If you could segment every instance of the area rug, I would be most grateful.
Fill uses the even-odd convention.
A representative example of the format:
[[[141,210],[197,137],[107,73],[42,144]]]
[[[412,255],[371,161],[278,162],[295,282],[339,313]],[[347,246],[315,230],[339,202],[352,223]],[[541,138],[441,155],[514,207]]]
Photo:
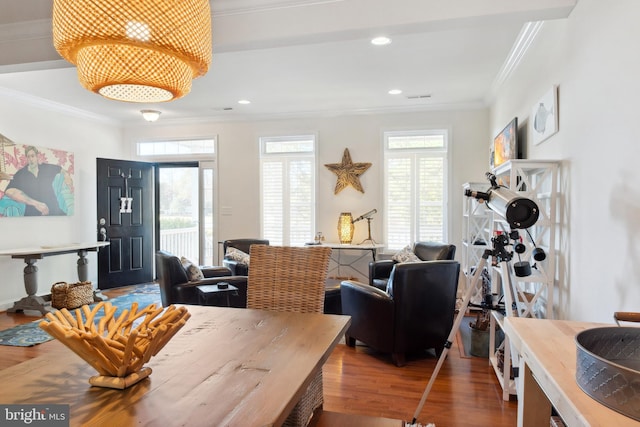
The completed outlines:
[[[42,319],[36,321],[22,324],[6,330],[0,331],[0,345],[11,346],[27,347],[43,343],[54,339],[43,330],[39,328],[38,324]],[[161,300],[159,286],[156,284],[146,284],[133,289],[130,293],[107,300],[117,308],[115,316],[117,317],[123,309],[131,307],[133,302],[137,302],[140,307],[145,307],[154,303],[160,306]],[[99,314],[96,319],[100,317]]]

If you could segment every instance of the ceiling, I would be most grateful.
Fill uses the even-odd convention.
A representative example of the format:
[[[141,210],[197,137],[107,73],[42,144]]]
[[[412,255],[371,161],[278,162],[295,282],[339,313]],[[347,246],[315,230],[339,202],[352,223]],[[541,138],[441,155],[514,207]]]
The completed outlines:
[[[162,121],[197,119],[228,120],[337,115],[372,112],[390,112],[471,108],[487,105],[497,87],[515,65],[540,26],[540,21],[567,17],[577,0],[314,0],[211,0],[213,20],[213,59],[209,73],[194,81],[191,93],[177,101],[155,104],[136,104],[107,100],[82,88],[77,81],[75,68],[61,58],[53,48],[51,38],[52,0],[0,0],[0,94],[87,117],[125,125],[141,123],[140,108],[160,109]],[[380,35],[391,37],[392,43],[386,46],[373,46],[369,39]],[[389,89],[402,89],[401,95],[388,95]],[[240,99],[251,100],[249,105],[237,104]]]

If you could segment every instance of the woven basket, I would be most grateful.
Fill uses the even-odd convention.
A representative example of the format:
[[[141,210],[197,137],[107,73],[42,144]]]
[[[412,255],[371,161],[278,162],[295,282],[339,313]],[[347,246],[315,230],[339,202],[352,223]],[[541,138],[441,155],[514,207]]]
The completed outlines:
[[[63,308],[70,309],[74,309],[86,304],[90,304],[94,302],[93,289],[92,282],[88,281],[71,284],[64,282],[58,282],[53,285],[51,289],[51,304],[53,308],[61,309]]]

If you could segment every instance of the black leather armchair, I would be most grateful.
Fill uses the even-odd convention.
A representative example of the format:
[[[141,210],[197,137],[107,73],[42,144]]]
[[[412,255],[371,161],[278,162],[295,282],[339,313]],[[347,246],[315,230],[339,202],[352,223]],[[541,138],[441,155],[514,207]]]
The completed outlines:
[[[416,256],[423,261],[440,260],[454,260],[456,249],[455,245],[437,242],[416,242],[413,249]],[[393,267],[397,262],[393,260],[384,260],[374,261],[369,263],[369,284],[381,290],[386,290],[388,281]]]
[[[440,260],[411,263],[398,263],[393,268],[386,292],[367,284],[351,281],[342,281],[341,286],[342,313],[351,316],[351,324],[345,335],[346,344],[353,347],[358,340],[379,351],[392,354],[393,360],[397,366],[404,366],[407,354],[434,348],[437,356],[441,354],[454,322],[456,296],[460,266],[457,261]]]
[[[248,276],[248,266],[226,256],[227,250],[230,247],[235,248],[247,254],[250,254],[250,247],[254,244],[269,245],[269,240],[248,238],[243,238],[241,239],[235,239],[225,240],[223,243],[223,250],[225,255],[223,259],[223,266],[224,266],[230,269],[232,275],[244,276]]]
[[[230,295],[230,305],[233,307],[246,307],[247,276],[232,276],[230,271],[227,267],[213,266],[208,266],[200,267],[205,277],[204,279],[195,281],[189,281],[186,271],[178,257],[166,251],[156,251],[156,268],[160,290],[162,303],[164,307],[173,304],[199,304],[199,296],[196,286],[226,282],[238,287],[238,293]],[[226,298],[224,302],[226,305]]]

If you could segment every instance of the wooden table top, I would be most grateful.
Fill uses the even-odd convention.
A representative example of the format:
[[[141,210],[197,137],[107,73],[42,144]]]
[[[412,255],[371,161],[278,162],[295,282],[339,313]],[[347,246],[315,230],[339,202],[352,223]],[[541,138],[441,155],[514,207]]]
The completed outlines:
[[[89,386],[88,379],[97,374],[89,365],[69,350],[68,356],[63,359],[54,354],[44,355],[0,371],[0,401],[4,404],[70,404],[70,425],[113,426],[149,425],[228,426],[277,426],[282,424],[317,370],[321,367],[350,324],[349,316],[273,312],[260,310],[196,306],[186,306],[193,317],[148,365],[153,371],[150,377],[123,391]]]
[[[610,324],[512,317],[506,317],[504,325],[505,332],[531,370],[541,388],[568,426],[638,426],[638,422],[606,407],[582,391],[578,385],[575,378],[577,353],[575,338],[576,334],[587,329],[599,327],[614,326]]]

